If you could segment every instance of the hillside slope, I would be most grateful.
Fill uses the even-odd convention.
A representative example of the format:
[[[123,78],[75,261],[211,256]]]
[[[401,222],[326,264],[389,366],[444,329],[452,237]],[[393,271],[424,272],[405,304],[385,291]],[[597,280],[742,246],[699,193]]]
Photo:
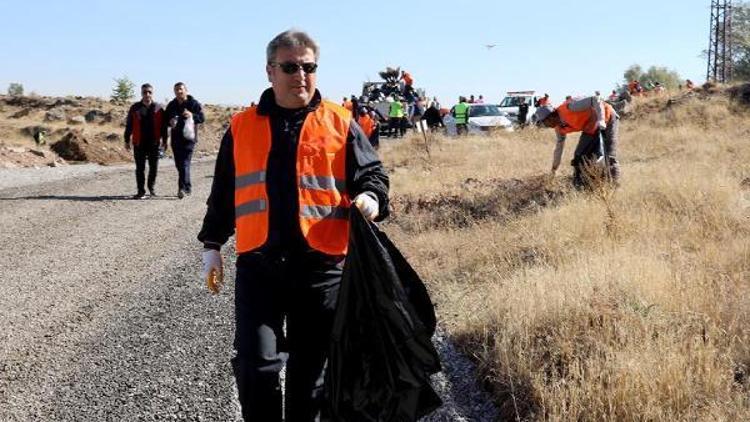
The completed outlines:
[[[386,229],[430,284],[445,329],[467,355],[474,356],[505,420],[750,420],[750,147],[750,118],[747,107],[722,94],[699,95],[671,99],[666,97],[636,101],[631,117],[622,121],[620,149],[623,177],[620,189],[579,192],[569,188],[570,167],[554,180],[548,177],[555,137],[551,130],[533,130],[490,138],[432,139],[428,149],[421,137],[380,150],[391,171],[395,209]],[[571,137],[563,162],[569,162],[577,137]]]
[[[64,165],[70,162],[87,162],[107,164],[132,161],[132,153],[124,149],[123,136],[126,115],[129,105],[113,104],[103,99],[90,97],[50,97],[32,96],[16,97],[0,96],[0,168],[8,168],[53,165]],[[207,123],[200,128],[200,140],[196,150],[199,155],[214,154],[218,149],[218,145],[231,116],[238,108],[210,105],[203,105]],[[46,145],[37,145],[33,136],[42,129],[45,133]]]

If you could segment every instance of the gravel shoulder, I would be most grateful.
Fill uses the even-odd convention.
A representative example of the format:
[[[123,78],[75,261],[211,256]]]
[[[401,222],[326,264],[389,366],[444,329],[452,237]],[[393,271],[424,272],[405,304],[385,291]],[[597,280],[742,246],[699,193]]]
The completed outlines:
[[[88,165],[38,169],[0,170],[0,315],[5,327],[0,333],[0,421],[82,421],[163,420],[227,421],[239,419],[230,366],[234,318],[232,282],[217,296],[209,295],[197,275],[200,267],[200,246],[194,238],[200,228],[215,162],[202,159],[192,165],[193,195],[183,200],[176,199],[176,173],[171,160],[161,160],[156,189],[162,196],[141,201],[129,199],[136,189],[132,165],[108,166]],[[473,366],[454,350],[441,331],[435,339],[444,361],[445,372],[437,375],[434,383],[447,404],[423,421],[495,421],[494,410],[472,380]],[[229,280],[234,280],[233,262],[228,262]],[[234,253],[225,247],[226,258]]]

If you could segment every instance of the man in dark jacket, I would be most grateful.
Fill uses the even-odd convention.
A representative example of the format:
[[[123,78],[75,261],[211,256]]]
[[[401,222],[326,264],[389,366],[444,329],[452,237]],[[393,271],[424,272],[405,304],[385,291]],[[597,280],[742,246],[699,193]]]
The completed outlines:
[[[435,132],[440,128],[444,128],[445,126],[443,122],[442,117],[439,110],[433,102],[427,109],[423,117],[427,122],[427,124],[431,131]]]
[[[159,155],[159,142],[160,138],[164,149],[166,146],[166,131],[163,125],[164,112],[161,105],[153,101],[153,86],[145,82],[141,88],[142,99],[131,106],[127,116],[125,133],[124,134],[125,148],[129,150],[133,144],[136,169],[137,192],[134,199],[142,199],[146,198],[145,183],[145,168],[147,160],[149,165],[148,182],[148,188],[151,196],[155,196],[155,182],[157,174]]]
[[[369,220],[381,220],[388,215],[388,178],[376,153],[349,111],[322,99],[316,85],[318,46],[305,32],[285,31],[268,44],[266,71],[272,87],[263,92],[258,105],[235,115],[221,143],[206,215],[198,238],[203,244],[203,277],[212,291],[218,292],[223,271],[220,249],[232,234],[236,233],[237,269],[235,296],[236,320],[234,369],[243,416],[246,421],[281,422],[282,408],[279,372],[286,361],[286,422],[317,421],[327,413],[323,395],[324,370],[330,343],[330,334],[348,242],[349,212],[361,212]]]
[[[526,126],[527,122],[529,107],[529,105],[524,97],[519,97],[518,111],[517,120],[518,125],[522,128]]]
[[[171,128],[170,136],[174,159],[178,174],[178,196],[181,200],[185,195],[190,195],[192,187],[190,180],[190,164],[194,148],[198,140],[198,128],[205,120],[201,104],[193,96],[189,95],[186,85],[182,82],[177,82],[174,86],[175,98],[167,106],[165,113],[164,125]],[[184,135],[185,125],[191,118],[195,126],[194,139],[187,139]]]

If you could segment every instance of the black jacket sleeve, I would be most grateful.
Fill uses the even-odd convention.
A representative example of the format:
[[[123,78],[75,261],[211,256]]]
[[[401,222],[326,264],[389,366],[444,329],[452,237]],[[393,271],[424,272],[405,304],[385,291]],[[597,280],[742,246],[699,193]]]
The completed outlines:
[[[134,106],[130,106],[126,119],[126,125],[124,135],[124,140],[126,143],[130,143],[130,138],[132,134],[133,128],[133,121],[132,123]]]
[[[234,233],[235,227],[234,202],[235,180],[233,136],[230,127],[222,139],[216,163],[211,192],[207,201],[207,210],[202,227],[198,235],[198,240],[202,242],[205,247],[218,250]]]
[[[367,137],[357,123],[352,120],[347,140],[346,175],[346,185],[352,200],[359,194],[363,192],[370,192],[376,196],[379,206],[379,214],[376,221],[381,221],[389,215],[389,179],[377,154],[371,145]]]
[[[205,117],[202,109],[202,105],[196,100],[194,100],[190,110],[193,115],[193,119],[195,124],[201,124],[205,122]]]

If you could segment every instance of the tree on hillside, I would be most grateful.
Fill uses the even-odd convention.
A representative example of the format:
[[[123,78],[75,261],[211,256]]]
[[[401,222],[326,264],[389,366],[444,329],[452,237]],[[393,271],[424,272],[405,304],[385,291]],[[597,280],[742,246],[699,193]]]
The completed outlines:
[[[644,72],[641,66],[637,64],[633,64],[624,72],[625,86],[632,80],[638,80],[642,86],[646,87],[657,82],[666,88],[671,89],[676,89],[682,82],[680,75],[676,72],[665,67],[655,66],[651,66],[648,70]]]
[[[738,80],[750,80],[750,3],[746,2],[742,2],[733,6],[732,21],[732,37],[733,55],[732,60],[734,68],[733,75],[733,79]]]
[[[126,76],[119,78],[114,78],[115,84],[113,88],[113,92],[111,96],[111,100],[116,103],[126,103],[134,97],[134,83]]]
[[[24,94],[24,88],[22,84],[21,83],[17,83],[13,82],[15,83],[10,83],[8,88],[7,93],[10,96],[23,96]]]

